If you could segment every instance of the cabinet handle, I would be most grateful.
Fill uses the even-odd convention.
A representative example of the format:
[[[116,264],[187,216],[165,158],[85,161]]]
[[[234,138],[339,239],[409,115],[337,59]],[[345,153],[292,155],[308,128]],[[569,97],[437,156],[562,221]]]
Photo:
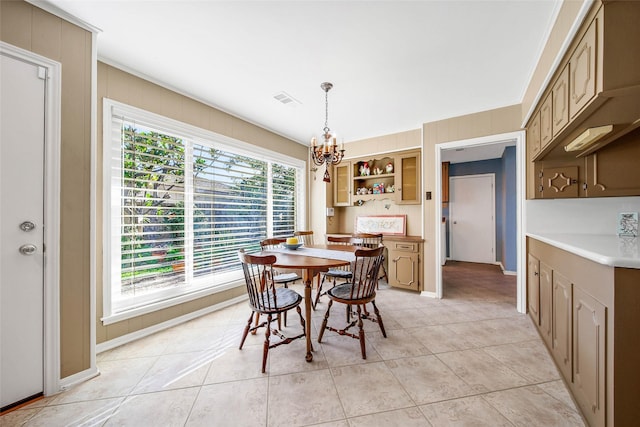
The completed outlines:
[[[534,276],[539,276],[539,273],[538,272],[534,272]]]

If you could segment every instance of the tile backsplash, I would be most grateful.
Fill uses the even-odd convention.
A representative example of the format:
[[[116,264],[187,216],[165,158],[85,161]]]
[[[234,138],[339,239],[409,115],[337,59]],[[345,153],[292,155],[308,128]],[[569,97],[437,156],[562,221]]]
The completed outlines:
[[[560,199],[546,200],[526,200],[525,205],[525,232],[540,233],[568,233],[591,234],[616,234],[618,225],[618,214],[622,212],[640,212],[640,197],[610,197],[602,198]]]

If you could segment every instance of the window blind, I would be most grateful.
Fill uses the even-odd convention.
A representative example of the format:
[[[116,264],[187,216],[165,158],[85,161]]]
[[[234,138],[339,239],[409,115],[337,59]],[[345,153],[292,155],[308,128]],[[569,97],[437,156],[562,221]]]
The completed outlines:
[[[111,322],[130,317],[127,313],[152,311],[154,307],[168,306],[163,301],[183,301],[185,295],[206,289],[226,289],[227,284],[234,283],[242,277],[237,250],[257,251],[261,240],[269,236],[288,237],[302,224],[304,213],[298,202],[303,196],[303,162],[125,105],[105,100],[104,136],[105,204],[108,227],[105,231],[105,263],[104,318]]]

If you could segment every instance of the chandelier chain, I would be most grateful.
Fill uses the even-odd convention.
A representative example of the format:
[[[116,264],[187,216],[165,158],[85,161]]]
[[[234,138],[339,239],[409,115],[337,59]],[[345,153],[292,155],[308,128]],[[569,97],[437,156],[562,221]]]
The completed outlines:
[[[325,118],[323,140],[324,138],[324,143],[318,145],[315,136],[311,142],[311,159],[315,165],[320,166],[324,164],[325,166],[325,171],[323,179],[324,182],[330,183],[329,166],[339,164],[344,156],[344,143],[338,148],[335,135],[332,137],[328,123],[328,92],[334,85],[328,82],[321,83],[321,87],[325,92]]]
[[[330,130],[328,126],[328,89],[326,89],[325,92],[325,125],[323,131],[324,129],[325,136],[328,135]]]

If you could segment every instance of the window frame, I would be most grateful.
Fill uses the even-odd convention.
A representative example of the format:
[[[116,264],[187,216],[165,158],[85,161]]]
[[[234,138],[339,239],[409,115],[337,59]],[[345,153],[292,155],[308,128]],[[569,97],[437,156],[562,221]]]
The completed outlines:
[[[114,150],[120,151],[120,145],[115,147],[116,141],[120,141],[120,130],[114,126],[114,120],[121,116],[130,121],[139,121],[145,126],[166,134],[179,137],[187,145],[198,144],[258,160],[268,162],[267,234],[271,236],[273,232],[272,169],[273,163],[297,169],[296,178],[297,183],[296,200],[296,223],[298,229],[306,229],[306,203],[305,199],[306,185],[306,161],[292,157],[154,113],[109,99],[104,97],[103,102],[103,218],[103,316],[100,320],[106,325],[148,313],[243,285],[242,269],[216,275],[218,280],[213,283],[208,276],[194,278],[188,285],[154,292],[152,296],[139,298],[135,303],[125,308],[117,308],[112,299],[113,285],[120,287],[120,280],[117,274],[120,270],[120,260],[114,260],[117,248],[121,246],[121,203],[121,196],[118,190],[121,186],[121,155],[113,156]],[[185,152],[189,151],[186,161],[190,165],[192,152],[185,148]],[[185,233],[193,235],[192,230],[187,229]],[[185,188],[185,193],[193,190]]]

